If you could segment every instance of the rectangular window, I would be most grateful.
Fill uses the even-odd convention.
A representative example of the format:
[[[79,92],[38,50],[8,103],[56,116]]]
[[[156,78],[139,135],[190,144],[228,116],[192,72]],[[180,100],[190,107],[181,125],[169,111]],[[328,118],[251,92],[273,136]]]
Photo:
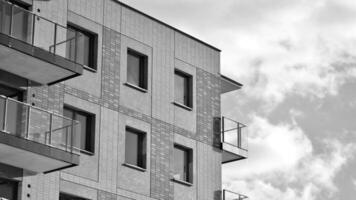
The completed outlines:
[[[181,71],[177,70],[175,72],[175,102],[182,105],[192,108],[192,76]]]
[[[133,50],[129,49],[128,48],[127,55],[127,81],[128,83],[141,88],[146,89],[147,89],[147,70],[148,60],[147,56]]]
[[[86,152],[94,153],[95,139],[95,115],[76,109],[75,109],[71,107],[65,106],[63,112],[64,116],[80,122],[80,125],[78,129],[76,134],[79,134],[79,136],[75,137],[75,141],[73,141],[74,148],[75,147],[81,149],[79,150],[83,150]],[[67,140],[67,144],[71,144],[70,142],[71,138],[63,138]],[[65,134],[69,136],[72,134]]]
[[[67,42],[66,57],[69,59],[78,63],[86,66],[93,69],[96,69],[97,45],[97,35],[93,33],[73,25],[68,25],[67,28],[67,38],[68,44]]]
[[[181,145],[175,145],[174,148],[174,179],[186,182],[192,183],[192,163],[193,165],[192,158],[192,150],[188,148],[180,146]]]
[[[60,192],[59,199],[60,200],[88,200],[88,199],[75,196],[67,194],[61,193]]]
[[[17,199],[18,187],[18,183],[19,182],[6,179],[0,178],[0,199],[6,199],[4,200],[10,199],[8,200],[13,200]]]
[[[146,169],[146,133],[132,128],[130,127],[126,127],[125,152],[125,163],[136,166],[141,168]]]

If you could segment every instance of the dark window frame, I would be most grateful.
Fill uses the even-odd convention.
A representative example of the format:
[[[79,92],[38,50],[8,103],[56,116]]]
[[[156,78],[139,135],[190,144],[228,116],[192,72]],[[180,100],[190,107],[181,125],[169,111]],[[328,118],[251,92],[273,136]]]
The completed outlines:
[[[147,90],[148,88],[148,56],[135,50],[131,48],[127,48],[127,58],[130,54],[130,56],[133,56],[139,59],[139,81],[138,85],[134,83],[131,83],[127,81],[126,82],[130,85],[137,87],[141,89]],[[127,72],[129,67],[128,62],[128,57],[127,59]],[[128,77],[128,72],[127,75]]]
[[[69,22],[67,24],[67,29],[70,29],[80,33],[88,37],[89,39],[89,52],[88,59],[89,57],[88,66],[83,64],[81,64],[85,66],[85,69],[89,68],[89,70],[93,70],[95,71],[97,70],[97,66],[98,48],[98,34],[73,23]],[[77,57],[75,57],[75,62],[77,62]],[[77,44],[78,43],[74,44],[77,45]],[[77,63],[80,64],[82,63]]]
[[[182,178],[184,179],[178,179],[174,178],[175,181],[181,182],[185,184],[193,184],[193,149],[179,144],[174,143],[174,152],[177,148],[178,149],[185,152],[187,154],[186,159],[185,161],[184,159],[184,164],[186,172],[185,173],[185,177]],[[177,161],[176,158],[173,157],[174,160]],[[175,174],[175,171],[174,172]]]
[[[2,181],[7,182],[13,184],[14,184],[15,188],[13,188],[12,195],[15,198],[13,199],[17,199],[19,195],[18,195],[19,193],[20,181],[15,180],[11,179],[7,179],[7,178],[0,177],[0,184],[1,182]]]
[[[59,200],[68,200],[66,199],[75,200],[90,200],[86,198],[85,198],[70,194],[62,192],[60,192],[59,196]]]
[[[146,170],[147,168],[147,134],[145,131],[139,130],[135,128],[128,126],[126,126],[125,131],[125,165],[129,165],[137,167],[140,169],[142,169]],[[138,146],[137,153],[137,164],[127,162],[127,156],[126,151],[128,150],[127,147],[127,135],[129,131],[130,133],[131,134],[136,134],[138,137],[138,141],[137,148]]]
[[[90,154],[94,154],[95,152],[95,131],[96,115],[94,114],[75,107],[65,104],[64,103],[63,110],[63,114],[65,109],[69,110],[73,113],[73,117],[72,115],[71,119],[76,120],[76,115],[79,114],[80,114],[87,117],[86,130],[86,139],[85,147],[83,150],[82,147],[79,147],[79,148],[82,153]],[[90,131],[90,133],[88,134],[88,131]],[[87,137],[88,135],[89,135],[89,137]]]
[[[193,107],[193,76],[181,70],[177,69],[175,69],[174,74],[174,76],[180,76],[180,77],[184,78],[185,81],[187,81],[183,92],[184,92],[183,96],[187,96],[185,102],[177,102],[176,100],[176,96],[174,102],[179,105],[184,106],[190,109],[194,108]],[[176,90],[176,82],[174,85],[174,89]],[[174,78],[175,81],[175,77]]]

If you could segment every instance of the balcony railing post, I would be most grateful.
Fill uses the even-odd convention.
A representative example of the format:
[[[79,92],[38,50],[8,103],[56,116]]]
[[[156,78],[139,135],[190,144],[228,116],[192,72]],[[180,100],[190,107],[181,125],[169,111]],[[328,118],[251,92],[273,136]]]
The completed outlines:
[[[25,138],[28,139],[29,137],[30,123],[30,117],[31,111],[31,107],[29,104],[27,107],[28,116],[26,122],[27,123],[26,128],[26,133]]]
[[[223,200],[225,200],[225,190],[223,190]]]
[[[56,23],[55,22],[54,29],[54,37],[53,50],[53,54],[56,54],[56,46],[57,36],[57,32],[58,28]]]
[[[33,15],[32,26],[32,45],[34,45],[35,33],[35,29],[36,15],[35,14],[31,14]]]
[[[54,114],[50,113],[50,120],[49,129],[48,144],[52,145],[51,144],[52,132],[52,123],[53,115]]]
[[[11,12],[10,17],[10,26],[9,29],[11,38],[13,35],[13,14],[14,16],[13,9],[14,11],[13,7],[14,7],[11,3],[10,6],[11,9],[10,14]]]
[[[72,123],[71,126],[71,145],[70,143],[71,147],[70,145],[71,149],[70,147],[70,152],[73,153],[73,149],[74,147],[73,143],[74,139],[74,120],[72,120],[71,123]]]
[[[3,131],[6,132],[7,132],[7,117],[8,103],[8,98],[5,98],[4,112],[3,121]]]
[[[74,44],[74,60],[72,61],[77,62],[77,54],[78,42],[79,44],[78,39],[78,31],[75,31],[74,42],[75,46]]]
[[[237,144],[240,149],[241,147],[241,143],[242,145],[241,140],[241,128],[242,128],[240,123],[238,123],[238,133]]]
[[[221,135],[222,139],[222,142],[225,142],[225,136],[224,138],[225,133],[224,129],[225,131],[224,123],[225,125],[225,119],[226,118],[222,117],[222,123],[221,124],[222,128],[221,126],[221,131],[222,135],[221,133],[222,137]]]

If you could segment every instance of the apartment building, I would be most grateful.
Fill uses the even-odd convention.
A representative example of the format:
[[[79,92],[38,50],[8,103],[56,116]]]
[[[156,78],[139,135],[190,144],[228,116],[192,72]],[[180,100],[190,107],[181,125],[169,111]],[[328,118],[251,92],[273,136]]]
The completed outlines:
[[[0,0],[0,199],[18,200],[220,200],[245,199],[245,196],[223,190],[221,180],[222,164],[247,158],[247,144],[243,129],[244,125],[232,120],[234,116],[222,117],[221,108],[221,95],[242,88],[241,84],[220,74],[220,50],[169,25],[143,13],[121,2],[112,0]]]

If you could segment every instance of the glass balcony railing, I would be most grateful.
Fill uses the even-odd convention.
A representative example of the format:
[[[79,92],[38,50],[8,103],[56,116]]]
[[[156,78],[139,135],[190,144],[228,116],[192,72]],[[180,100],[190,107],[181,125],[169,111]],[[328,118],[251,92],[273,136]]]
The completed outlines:
[[[0,95],[0,131],[11,135],[29,140],[43,144],[72,153],[78,150],[74,147],[80,146],[80,140],[77,128],[79,128],[79,122],[51,112],[30,105],[4,96]]]
[[[77,45],[72,45],[82,42],[80,38],[83,37],[81,33],[67,28],[63,26],[44,18],[34,14],[27,10],[22,8],[3,0],[0,0],[0,33],[5,34],[24,42],[43,49],[56,55],[58,55],[74,62],[78,59],[74,56],[69,54],[68,52],[76,52]]]
[[[223,200],[247,200],[248,198],[247,196],[243,195],[227,190],[223,190]]]
[[[248,150],[248,137],[247,132],[242,129],[246,127],[246,125],[228,118],[226,117],[222,117],[222,142],[229,145],[239,148],[246,151]]]

